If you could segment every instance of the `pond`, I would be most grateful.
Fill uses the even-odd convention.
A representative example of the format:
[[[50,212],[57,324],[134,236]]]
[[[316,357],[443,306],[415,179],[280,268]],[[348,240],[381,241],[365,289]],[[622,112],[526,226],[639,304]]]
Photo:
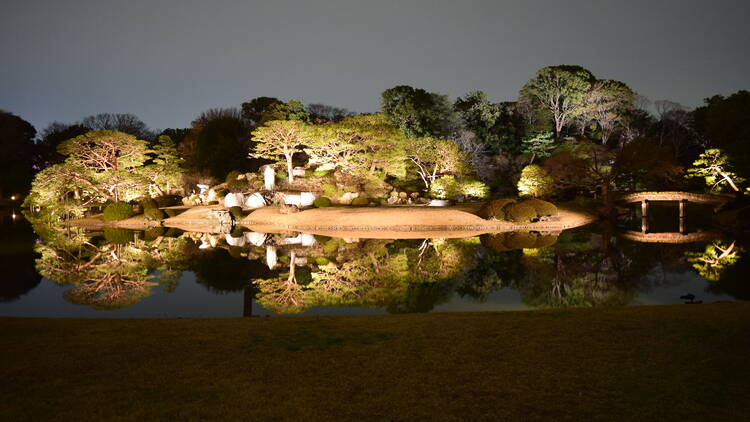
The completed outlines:
[[[540,308],[628,306],[746,300],[750,295],[746,276],[748,265],[746,241],[708,236],[693,242],[680,244],[652,243],[653,239],[635,236],[642,227],[636,211],[617,228],[596,224],[556,233],[512,232],[451,239],[385,239],[340,238],[301,233],[260,233],[238,228],[224,234],[195,233],[166,228],[137,231],[111,228],[95,231],[32,225],[17,212],[2,214],[0,253],[0,316],[45,317],[222,317],[288,315],[340,315],[427,312],[495,311]],[[654,207],[650,230],[677,231],[672,209]],[[707,218],[698,216],[684,230],[703,233],[694,222]]]

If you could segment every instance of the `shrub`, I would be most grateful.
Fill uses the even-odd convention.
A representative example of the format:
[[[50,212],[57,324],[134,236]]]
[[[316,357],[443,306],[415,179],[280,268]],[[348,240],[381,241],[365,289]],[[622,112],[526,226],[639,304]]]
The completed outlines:
[[[164,220],[165,216],[164,212],[160,209],[155,207],[151,208],[148,208],[144,209],[144,214],[148,220],[159,221]]]
[[[539,237],[536,233],[526,232],[510,232],[506,234],[504,245],[511,249],[528,249],[536,247],[537,242]]]
[[[103,230],[104,238],[108,243],[113,244],[127,244],[134,241],[134,236],[135,232],[131,230],[121,228],[105,227]]]
[[[330,199],[326,197],[318,197],[313,201],[313,205],[318,208],[321,208],[330,207],[332,203]]]
[[[154,199],[148,197],[143,199],[140,202],[141,207],[143,208],[144,212],[144,214],[146,210],[151,209],[158,208],[158,204],[157,203]]]
[[[177,195],[163,195],[156,198],[155,199],[157,206],[161,208],[164,207],[176,206],[182,204],[181,200],[181,196]]]
[[[231,257],[237,259],[242,258],[242,254],[243,250],[241,247],[233,246],[229,246],[228,248],[228,252]]]
[[[245,232],[247,231],[243,226],[239,225],[235,225],[232,229],[230,233],[230,237],[236,238],[243,237]]]
[[[513,204],[516,202],[514,199],[498,199],[487,202],[480,210],[479,215],[484,218],[500,220],[506,220],[505,210],[506,206]]]
[[[553,204],[549,202],[538,199],[533,198],[523,201],[524,205],[525,204],[531,205],[536,211],[537,217],[552,216],[557,215],[558,211],[557,207]]]
[[[428,194],[433,198],[440,199],[455,199],[459,192],[459,184],[455,177],[451,175],[446,175],[435,179],[433,183],[430,186]]]
[[[322,185],[323,193],[328,197],[335,197],[339,196],[337,187],[335,185],[326,183]]]
[[[457,181],[457,185],[458,193],[463,195],[468,198],[485,199],[489,197],[490,190],[488,186],[484,183],[478,180],[470,178],[462,178]]]
[[[240,220],[243,218],[243,212],[241,207],[237,206],[234,206],[229,208],[229,212],[232,216],[235,221]]]
[[[168,217],[174,217],[178,215],[178,212],[174,209],[166,209],[164,211]]]
[[[358,198],[354,198],[351,203],[352,206],[365,206],[369,205],[369,201],[367,198],[361,197],[356,197]]]
[[[156,227],[153,227],[146,230],[145,231],[143,236],[143,240],[146,241],[152,241],[156,240],[159,236],[163,236],[165,231],[164,227],[160,226]]]
[[[511,249],[505,246],[505,233],[497,233],[495,234],[486,234],[480,236],[480,240],[481,244],[487,248],[497,251],[507,251]]]
[[[239,192],[246,189],[248,186],[247,180],[239,180],[240,172],[238,171],[232,171],[227,175],[226,180],[226,186],[229,191],[234,192]]]
[[[330,261],[328,258],[324,257],[316,257],[314,260],[316,264],[322,266],[322,265],[326,265],[330,263]]]
[[[543,197],[549,195],[553,190],[553,179],[544,168],[534,164],[524,167],[517,185],[520,196]]]
[[[330,172],[330,170],[317,170],[312,173],[312,175],[315,177],[323,177],[327,176]]]
[[[103,221],[113,221],[122,220],[133,216],[133,208],[130,204],[123,202],[114,202],[109,204],[104,208],[103,215]]]
[[[505,220],[518,223],[527,223],[532,221],[537,218],[537,214],[535,208],[529,204],[523,203],[516,203],[510,204],[503,209],[505,216]]]
[[[236,170],[232,171],[230,171],[227,175],[225,179],[225,184],[229,185],[233,182],[237,181],[239,176],[240,176],[240,172]]]

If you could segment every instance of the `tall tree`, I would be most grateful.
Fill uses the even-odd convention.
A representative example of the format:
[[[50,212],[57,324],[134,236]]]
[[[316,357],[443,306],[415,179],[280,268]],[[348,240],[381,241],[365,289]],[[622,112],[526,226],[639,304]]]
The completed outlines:
[[[247,102],[242,103],[241,107],[242,109],[242,114],[244,118],[250,121],[253,126],[258,126],[264,123],[264,115],[272,106],[282,104],[284,103],[276,97],[263,97],[257,97]]]
[[[192,130],[185,138],[180,146],[183,157],[186,157],[186,166],[190,172],[204,174],[222,180],[230,171],[237,170],[243,172],[256,170],[259,164],[248,159],[247,152],[253,145],[249,134],[251,128],[238,109],[230,108],[228,109],[214,109],[206,111],[192,122]]]
[[[595,79],[591,72],[579,66],[563,65],[541,68],[536,74],[520,91],[521,98],[541,105],[548,109],[552,115],[555,126],[555,134],[558,139],[562,130],[580,110],[584,102],[583,96],[590,88]]]
[[[30,123],[11,113],[0,110],[0,148],[2,152],[0,156],[0,198],[5,199],[13,195],[17,195],[28,191],[34,173],[33,160],[36,150],[34,143],[36,131]]]
[[[695,110],[691,116],[698,134],[708,143],[710,147],[722,149],[736,166],[736,171],[746,178],[750,178],[750,91],[742,90],[727,97],[715,96],[706,100],[706,105]]]
[[[385,90],[381,95],[381,111],[389,122],[400,129],[408,137],[423,137],[427,136],[447,138],[452,136],[457,127],[457,119],[453,110],[452,104],[448,101],[447,96],[428,92],[422,89],[418,89],[405,85],[401,85]]]
[[[593,85],[591,89],[585,93],[583,99],[584,103],[579,113],[583,118],[584,125],[591,121],[597,124],[599,130],[602,143],[606,144],[612,134],[618,126],[623,124],[629,113],[634,107],[634,103],[636,95],[627,85],[619,81],[611,80],[598,80]]]
[[[78,123],[69,124],[58,122],[53,122],[42,131],[40,139],[38,140],[39,154],[37,161],[37,165],[40,169],[53,164],[61,163],[65,158],[62,154],[58,153],[57,149],[60,144],[65,141],[84,134],[91,129]]]
[[[516,110],[516,104],[511,102],[499,103],[492,103],[488,101],[485,93],[481,91],[473,91],[468,93],[463,97],[459,97],[453,105],[459,116],[464,127],[473,133],[476,141],[485,146],[488,153],[496,153],[501,152],[516,153],[518,148],[518,141],[521,137],[523,132],[523,118]]]

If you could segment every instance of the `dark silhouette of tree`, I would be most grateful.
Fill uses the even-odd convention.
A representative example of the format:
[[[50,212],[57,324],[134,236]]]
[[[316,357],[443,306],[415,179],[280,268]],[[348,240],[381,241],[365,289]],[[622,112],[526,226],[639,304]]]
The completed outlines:
[[[5,199],[13,195],[24,193],[29,189],[34,174],[33,161],[36,150],[34,142],[36,130],[30,123],[11,113],[0,110],[0,159],[0,198]]]
[[[127,113],[101,113],[94,115],[88,116],[82,119],[79,124],[93,130],[107,130],[123,132],[135,136],[136,138],[150,141],[155,137],[154,134],[143,121],[133,114]]]
[[[39,148],[38,153],[38,158],[35,164],[40,168],[44,168],[54,164],[62,163],[66,157],[57,151],[58,146],[65,141],[84,134],[91,130],[87,127],[77,123],[69,124],[58,122],[53,122],[42,131],[41,136],[37,143]]]
[[[463,97],[459,97],[454,104],[454,108],[460,117],[463,127],[473,133],[475,138],[485,149],[488,154],[494,154],[499,152],[518,153],[519,141],[523,136],[524,129],[523,118],[516,110],[514,102],[492,103],[488,101],[485,93],[481,91],[473,91],[468,93]]]
[[[282,101],[274,97],[263,97],[257,97],[247,102],[242,103],[241,107],[242,109],[242,116],[250,122],[254,126],[258,126],[264,123],[264,115],[272,106],[284,104]]]
[[[736,170],[744,177],[750,179],[750,92],[741,90],[725,98],[719,95],[706,99],[706,105],[695,110],[692,114],[696,131],[709,143],[710,147],[719,148],[725,151],[730,159],[736,166]]]
[[[339,122],[345,118],[353,116],[357,114],[346,109],[318,103],[307,104],[305,109],[313,123],[318,124],[334,122]]]

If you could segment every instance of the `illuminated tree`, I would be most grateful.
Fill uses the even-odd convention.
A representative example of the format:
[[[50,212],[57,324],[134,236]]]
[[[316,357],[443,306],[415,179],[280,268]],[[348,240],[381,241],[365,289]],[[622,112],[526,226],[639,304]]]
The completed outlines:
[[[545,197],[553,192],[554,182],[553,178],[549,175],[545,169],[537,165],[531,165],[524,167],[517,185],[520,196]]]
[[[592,88],[583,95],[583,103],[579,113],[583,126],[592,121],[598,125],[600,131],[602,144],[606,144],[611,135],[617,126],[623,124],[629,112],[634,107],[635,93],[625,84],[621,82],[613,80],[599,80],[594,83]]]
[[[406,146],[405,151],[407,156],[417,168],[417,172],[424,184],[426,189],[429,190],[431,183],[439,176],[446,174],[463,175],[466,171],[465,164],[467,160],[465,154],[455,142],[449,140],[427,137],[423,138],[413,138]]]
[[[540,69],[536,74],[520,91],[521,97],[543,106],[551,112],[555,125],[555,134],[558,139],[563,128],[579,111],[584,102],[584,95],[590,88],[594,78],[590,71],[578,66],[559,65],[561,66],[551,66]]]
[[[555,141],[551,132],[540,132],[529,138],[524,139],[522,142],[522,152],[526,154],[531,154],[531,158],[528,164],[532,164],[536,158],[544,159],[550,156],[557,146]]]
[[[275,159],[282,157],[286,164],[288,175],[288,182],[293,184],[293,155],[311,138],[310,134],[310,130],[304,122],[297,120],[277,120],[267,122],[265,126],[261,126],[252,132],[253,139],[257,144],[254,151],[249,152],[251,156],[260,158]]]
[[[725,185],[730,186],[733,191],[738,192],[740,191],[738,184],[744,182],[744,178],[735,173],[726,154],[721,149],[708,149],[699,156],[699,159],[693,162],[694,167],[687,169],[686,178],[703,178],[711,191],[720,192]]]
[[[721,242],[715,242],[706,246],[704,251],[699,253],[691,252],[685,253],[689,264],[690,262],[700,275],[710,281],[719,281],[727,268],[735,264],[741,258],[741,248],[734,243],[728,244]]]

